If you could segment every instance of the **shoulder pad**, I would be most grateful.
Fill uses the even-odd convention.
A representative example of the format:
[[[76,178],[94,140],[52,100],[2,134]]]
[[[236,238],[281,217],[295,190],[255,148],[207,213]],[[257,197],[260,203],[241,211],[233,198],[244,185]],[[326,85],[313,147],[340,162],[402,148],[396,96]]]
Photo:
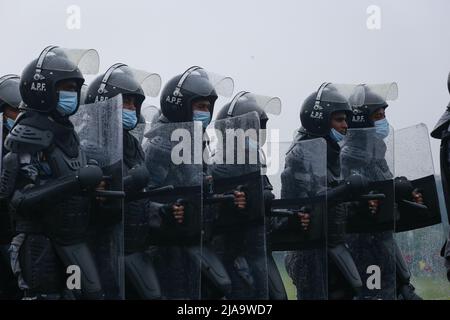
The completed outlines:
[[[5,148],[10,151],[18,153],[34,153],[43,150],[47,148],[51,145],[53,138],[53,134],[51,131],[39,129],[31,126],[18,123],[14,127],[8,135],[5,140]]]

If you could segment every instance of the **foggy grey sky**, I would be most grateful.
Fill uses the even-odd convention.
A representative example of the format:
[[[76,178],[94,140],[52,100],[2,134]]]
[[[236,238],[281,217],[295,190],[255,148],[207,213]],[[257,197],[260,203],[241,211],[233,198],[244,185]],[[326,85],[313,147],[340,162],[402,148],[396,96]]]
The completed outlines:
[[[450,44],[448,40],[450,2],[446,0],[383,0],[316,0],[312,1],[288,0],[228,0],[148,1],[138,0],[116,1],[46,0],[40,1],[0,0],[0,20],[3,26],[0,74],[20,73],[26,64],[38,55],[45,46],[53,44],[65,47],[94,48],[98,50],[101,58],[100,73],[116,62],[123,62],[135,67],[159,73],[165,81],[192,65],[198,65],[215,72],[231,76],[235,79],[235,93],[242,90],[281,97],[284,108],[280,116],[270,118],[269,127],[282,129],[282,139],[289,139],[295,129],[299,127],[299,111],[302,101],[324,81],[343,83],[374,83],[396,81],[399,86],[399,99],[391,103],[387,111],[388,119],[396,129],[423,122],[431,130],[450,100],[446,83],[450,65]],[[74,4],[81,8],[81,30],[70,30],[66,27],[67,7]],[[369,30],[366,25],[367,16],[366,10],[372,4],[381,8],[381,30]],[[436,172],[438,168],[439,141],[431,139]],[[222,99],[216,109],[223,104]]]

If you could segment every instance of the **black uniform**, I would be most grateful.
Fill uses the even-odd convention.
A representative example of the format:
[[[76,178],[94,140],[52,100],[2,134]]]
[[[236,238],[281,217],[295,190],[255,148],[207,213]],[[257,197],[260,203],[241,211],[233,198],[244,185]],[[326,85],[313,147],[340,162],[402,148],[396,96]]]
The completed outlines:
[[[159,213],[163,206],[153,202],[146,198],[134,200],[127,200],[135,194],[142,191],[147,187],[148,179],[148,172],[145,168],[144,160],[145,156],[138,138],[142,140],[143,136],[143,127],[136,138],[132,131],[138,124],[138,119],[145,124],[145,120],[141,115],[141,107],[146,95],[155,96],[160,90],[160,78],[157,74],[133,69],[123,63],[116,63],[103,74],[99,75],[89,86],[86,91],[86,103],[92,103],[113,98],[121,94],[123,98],[129,96],[134,97],[135,117],[135,123],[130,119],[125,119],[125,110],[122,108],[123,146],[123,165],[124,186],[127,196],[124,206],[124,253],[126,299],[161,299],[161,292],[151,259],[147,252],[149,244],[149,238],[152,228],[158,229],[161,223]],[[134,178],[136,174],[140,175],[135,182]],[[127,110],[131,115],[134,111]]]
[[[286,267],[296,286],[298,299],[322,299],[327,297],[331,299],[353,299],[362,286],[361,280],[352,257],[346,245],[346,229],[348,210],[348,203],[328,202],[327,229],[327,248],[328,264],[320,263],[324,259],[319,251],[302,250],[290,253],[286,258]],[[337,187],[341,182],[340,145],[330,136],[336,134],[331,127],[332,114],[336,112],[345,113],[348,119],[352,113],[348,100],[350,92],[354,91],[354,85],[345,85],[325,83],[320,86],[318,90],[305,99],[300,112],[302,126],[294,141],[305,140],[315,138],[325,138],[327,146],[327,180],[328,188]],[[326,279],[320,282],[322,287],[310,288],[305,288],[305,281],[301,281],[307,277],[317,279]],[[327,270],[314,269],[310,266],[327,265]],[[287,189],[282,197],[290,197]],[[309,173],[309,168],[304,168],[305,173]],[[285,162],[288,163],[288,154]],[[302,150],[297,150],[300,155]]]
[[[388,107],[387,100],[396,100],[398,92],[396,83],[374,85],[361,85],[360,88],[364,90],[364,103],[352,106],[353,114],[349,124],[350,129],[356,128],[354,132],[343,148],[342,157],[344,171],[355,170],[371,181],[388,181],[394,178],[386,159],[388,150],[384,139],[388,137],[389,131],[387,120],[383,119],[388,130],[383,130],[379,132],[371,115],[379,109],[384,109]],[[362,261],[372,261],[371,256],[376,257],[383,274],[380,292],[377,298],[384,299],[394,299],[400,296],[406,300],[421,299],[414,292],[414,288],[410,283],[411,274],[400,250],[394,238],[394,203],[392,203],[392,215],[390,225],[386,230],[372,233],[368,236],[364,234],[354,234],[348,238],[351,245],[353,254],[358,255],[357,260]],[[367,207],[356,204],[351,208],[351,214],[357,215],[367,211]],[[373,296],[373,290],[363,289],[362,295]],[[359,265],[360,274],[366,274],[365,266]],[[349,176],[350,172],[342,172],[345,177]]]
[[[77,111],[79,103],[80,89],[84,79],[77,65],[68,58],[66,50],[56,47],[48,47],[41,54],[39,58],[33,61],[24,69],[20,84],[20,92],[23,100],[26,105],[25,110],[19,117],[5,141],[5,147],[9,152],[4,159],[4,168],[1,180],[1,189],[4,196],[8,197],[15,235],[11,247],[11,262],[14,273],[18,278],[19,288],[24,291],[24,297],[53,298],[80,296],[86,299],[98,299],[103,297],[98,273],[91,252],[86,243],[86,239],[90,220],[90,199],[81,193],[81,187],[77,177],[81,169],[87,165],[87,159],[80,147],[78,137],[68,117]],[[77,90],[70,96],[75,98],[67,109],[61,109],[56,84],[64,80],[76,82]],[[77,264],[81,270],[81,292],[74,290],[69,294],[65,289],[65,267]]]
[[[16,280],[13,275],[9,259],[9,248],[13,234],[10,218],[8,212],[7,194],[0,189],[0,299],[13,299],[19,297],[19,293]],[[0,114],[5,111],[5,107],[8,107],[18,112],[21,100],[19,89],[20,77],[16,75],[6,75],[0,78]],[[4,113],[2,118],[0,118],[2,122],[1,144],[0,148],[1,152],[0,157],[1,155],[0,162],[7,152],[5,148],[3,148],[4,141],[11,128],[10,124],[11,120],[7,121]]]
[[[286,266],[289,274],[298,288],[297,293],[297,298],[303,300],[314,299],[323,295],[326,291],[329,299],[351,299],[361,287],[362,283],[347,247],[346,242],[346,228],[349,203],[341,203],[328,207],[327,227],[328,265],[328,271],[316,267],[322,265],[316,262],[320,259],[318,252],[312,251],[307,252],[299,251],[289,253],[286,258]],[[326,138],[327,148],[327,173],[328,187],[331,188],[337,187],[341,182],[340,145],[327,136]],[[328,275],[328,288],[323,288],[319,286],[313,286],[306,288],[301,283],[303,276],[309,274],[316,274],[318,278],[325,271]],[[294,140],[299,141],[317,138],[300,131]],[[288,188],[283,188],[281,196],[287,198],[291,197]],[[309,168],[304,168],[306,173]]]

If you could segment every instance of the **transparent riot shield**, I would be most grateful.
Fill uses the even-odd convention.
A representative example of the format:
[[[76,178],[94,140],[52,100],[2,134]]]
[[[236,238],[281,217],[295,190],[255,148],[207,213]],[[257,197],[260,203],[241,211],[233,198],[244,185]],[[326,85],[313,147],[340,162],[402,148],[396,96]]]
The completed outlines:
[[[434,172],[433,162],[427,127],[423,123],[395,131],[395,181],[396,201],[399,218],[396,224],[396,241],[400,250],[399,254],[403,259],[403,264],[397,267],[399,275],[407,280],[409,275],[418,295],[425,299],[448,299],[448,285],[444,280],[446,276],[446,271],[439,252],[444,240],[444,230],[442,224]]]
[[[208,173],[204,196],[205,210],[204,220],[205,239],[204,246],[213,257],[215,253],[225,269],[223,277],[229,279],[229,288],[225,292],[225,297],[229,299],[268,299],[268,288],[265,228],[263,190],[259,144],[259,118],[256,112],[251,112],[240,116],[218,120],[210,124],[206,132],[210,140],[211,156],[208,160]],[[238,192],[244,193],[246,201],[245,207],[237,207],[234,196]]]
[[[145,117],[141,114],[138,120],[138,122],[135,128],[130,131],[131,135],[133,135],[138,141],[140,145],[142,145],[144,137],[145,129],[146,125],[145,121]]]
[[[149,253],[156,271],[163,299],[200,299],[201,295],[202,219],[203,208],[202,199],[203,174],[202,151],[202,126],[200,122],[186,122],[182,123],[155,123],[145,136],[148,140],[145,147],[145,162],[150,174],[150,188],[156,188],[172,186],[173,191],[155,196],[150,200],[164,205],[159,216],[154,219],[149,237],[150,248]],[[184,207],[184,217],[182,221],[175,219],[172,208],[175,205]]]
[[[267,153],[269,178],[276,198],[267,213],[268,243],[269,249],[277,263],[289,299],[310,300],[316,300],[327,299],[327,258],[326,227],[327,204],[326,200],[327,176],[327,146],[325,140],[320,138],[293,142],[270,142],[267,146]],[[307,227],[302,226],[299,214],[309,214],[310,222]]]
[[[347,240],[351,253],[360,274],[363,287],[358,299],[395,299],[396,293],[395,245],[393,235],[395,225],[394,212],[393,165],[393,138],[392,129],[389,136],[384,139],[377,134],[375,128],[365,128],[361,129],[349,129],[343,142],[341,150],[341,166],[342,178],[346,179],[353,174],[359,174],[368,180],[368,194],[362,195],[353,201],[348,207]]]
[[[91,219],[89,238],[88,242],[93,254],[99,274],[103,291],[106,299],[124,299],[123,242],[123,187],[122,174],[123,166],[122,133],[122,99],[120,95],[106,101],[80,106],[78,111],[71,119],[79,136],[81,148],[86,154],[88,161],[101,167],[103,172],[103,190],[97,191],[90,215]]]

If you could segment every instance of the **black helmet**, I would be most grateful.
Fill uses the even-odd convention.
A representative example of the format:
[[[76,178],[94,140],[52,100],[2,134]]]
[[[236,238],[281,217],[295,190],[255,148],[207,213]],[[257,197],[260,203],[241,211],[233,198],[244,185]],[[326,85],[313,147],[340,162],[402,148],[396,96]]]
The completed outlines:
[[[215,120],[221,120],[226,118],[240,116],[252,112],[256,112],[260,120],[260,128],[265,130],[268,119],[267,113],[278,115],[281,113],[281,100],[277,97],[271,97],[254,94],[249,92],[241,91],[232,99],[232,101],[224,105],[217,115]],[[262,138],[261,145],[263,145],[265,141],[265,133]]]
[[[146,95],[154,97],[158,95],[161,85],[161,77],[157,74],[139,70],[133,69],[126,65],[121,63],[116,63],[107,70],[103,75],[99,75],[89,86],[87,91],[85,103],[87,104],[106,100],[120,94],[125,95],[135,95],[137,103],[136,108],[137,118],[139,119],[141,111],[141,105],[145,99]]]
[[[192,102],[201,98],[209,100],[211,104],[210,113],[213,114],[214,104],[217,99],[219,94],[223,96],[231,96],[234,86],[233,80],[228,77],[222,77],[208,72],[200,67],[195,66],[190,68],[182,74],[171,79],[164,87],[162,91],[160,101],[162,114],[171,122],[185,122],[192,121]]]
[[[0,78],[0,113],[4,111],[4,106],[9,106],[13,108],[18,110],[22,100],[19,89],[20,83],[20,78],[18,75],[8,74]]]
[[[450,103],[449,103],[444,113],[438,121],[431,133],[431,137],[438,139],[442,139],[442,135],[445,129],[445,131],[447,131],[450,121]],[[449,92],[450,94],[450,74],[449,72],[448,80],[447,84]]]
[[[349,101],[353,111],[353,114],[348,123],[349,128],[365,128],[374,127],[374,123],[370,118],[371,115],[380,108],[386,109],[388,107],[387,100],[395,100],[398,96],[398,85],[394,82],[392,83],[366,85],[368,84],[361,84],[354,95],[350,96]],[[359,97],[360,93],[360,87],[362,87],[364,91],[364,101],[363,105],[360,105]]]
[[[447,85],[449,93],[450,93],[450,74],[449,72],[448,78]]]
[[[65,49],[54,46],[49,46],[43,50],[39,57],[31,62],[23,71],[21,78],[20,91],[26,109],[36,110],[35,111],[48,113],[56,109],[58,101],[56,89],[58,83],[64,80],[74,80],[78,86],[78,102],[80,102],[80,89],[84,82],[83,72],[87,74],[94,74],[98,72],[99,58],[98,54],[95,50]]]
[[[354,85],[344,85],[328,83],[323,83],[316,92],[312,93],[304,102],[301,108],[300,114],[300,118],[302,125],[302,132],[316,136],[325,136],[329,134],[330,128],[331,115],[335,112],[345,112],[348,118],[352,115],[352,110],[348,102],[348,98],[353,91],[355,87]]]

